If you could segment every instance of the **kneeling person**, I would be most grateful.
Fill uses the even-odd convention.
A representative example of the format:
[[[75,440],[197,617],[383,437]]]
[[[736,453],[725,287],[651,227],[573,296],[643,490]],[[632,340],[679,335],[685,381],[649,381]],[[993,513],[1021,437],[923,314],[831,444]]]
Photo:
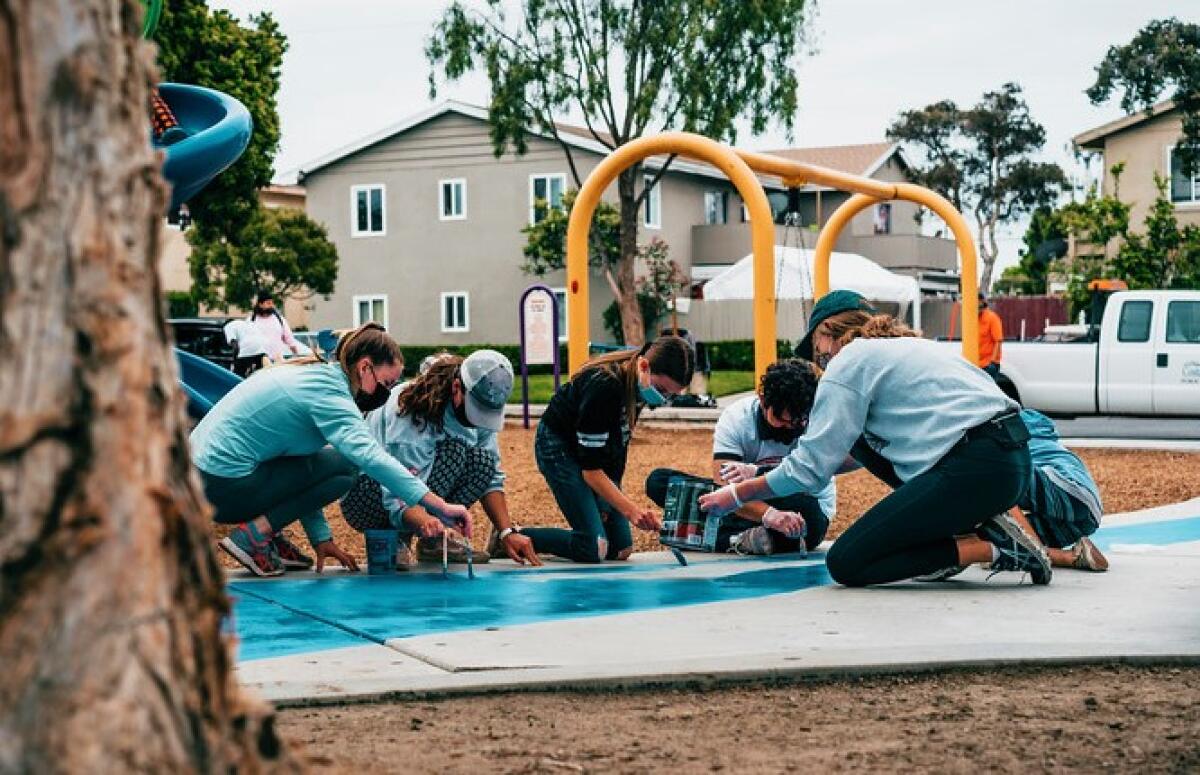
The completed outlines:
[[[719,486],[761,475],[774,468],[793,449],[804,432],[818,381],[816,368],[807,361],[793,359],[777,362],[769,367],[761,380],[758,393],[735,402],[722,412],[713,436],[712,481]],[[739,531],[731,540],[731,550],[750,554],[767,554],[800,551],[816,548],[824,538],[836,507],[836,486],[832,481],[814,495],[801,493],[744,505],[736,511],[735,529]],[[676,476],[697,482],[706,480],[670,469],[656,469],[646,481],[646,495],[660,507],[664,505],[669,481]]]
[[[496,432],[503,426],[503,408],[513,388],[513,370],[507,358],[493,350],[478,350],[465,359],[445,354],[432,362],[419,376],[393,390],[386,404],[366,417],[372,434],[388,453],[447,502],[469,506],[479,500],[494,527],[487,552],[474,552],[475,562],[487,562],[492,553],[502,552],[519,563],[541,564],[528,537],[511,521],[503,488],[505,476],[501,468]],[[443,522],[416,503],[408,503],[367,476],[361,476],[340,504],[347,523],[359,530],[396,528],[400,534],[396,566],[404,571],[416,563],[408,544],[415,533],[420,536],[417,553],[420,560],[440,562]],[[456,538],[451,541],[450,561],[465,562],[467,546]]]

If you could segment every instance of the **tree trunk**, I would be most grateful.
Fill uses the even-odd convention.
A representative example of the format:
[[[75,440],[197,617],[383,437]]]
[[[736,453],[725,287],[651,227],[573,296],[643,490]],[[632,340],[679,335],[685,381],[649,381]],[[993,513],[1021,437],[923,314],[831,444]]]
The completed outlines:
[[[637,182],[641,176],[642,164],[636,164],[623,171],[618,178],[620,221],[620,258],[616,273],[616,282],[621,294],[617,300],[621,319],[623,336],[626,344],[640,346],[645,341],[645,327],[637,295],[635,267],[636,262],[639,209],[637,203]]]
[[[979,255],[981,266],[981,271],[979,281],[979,288],[981,292],[986,292],[990,286],[994,266],[998,253],[998,248],[995,235],[996,223],[994,221],[987,223],[980,222],[978,234]]]
[[[141,15],[134,0],[0,0],[0,419],[0,708],[0,772],[48,772],[272,770],[295,767],[295,756],[277,739],[270,708],[239,693],[219,627],[229,605],[207,531],[207,507],[189,461],[183,403],[162,310],[155,263],[167,197],[148,140],[148,90],[153,74],[153,50],[137,38]]]

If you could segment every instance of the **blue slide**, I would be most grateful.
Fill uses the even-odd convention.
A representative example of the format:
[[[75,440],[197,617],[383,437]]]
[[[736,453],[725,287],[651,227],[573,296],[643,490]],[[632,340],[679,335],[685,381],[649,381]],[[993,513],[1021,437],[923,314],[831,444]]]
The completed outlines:
[[[187,138],[168,146],[160,146],[166,155],[162,171],[164,176],[172,185],[170,210],[187,201],[239,158],[248,144],[252,130],[251,116],[243,104],[226,94],[198,86],[168,83],[158,85],[160,95],[171,109],[182,128],[190,134]]]
[[[180,373],[180,381],[188,400],[188,413],[191,418],[197,421],[204,417],[216,402],[243,380],[228,370],[200,357],[176,347],[175,351]]]

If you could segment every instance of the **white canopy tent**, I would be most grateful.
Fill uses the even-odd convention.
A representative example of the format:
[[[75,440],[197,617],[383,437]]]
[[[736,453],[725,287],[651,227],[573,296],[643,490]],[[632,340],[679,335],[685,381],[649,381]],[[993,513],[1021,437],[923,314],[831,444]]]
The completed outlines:
[[[917,279],[890,272],[862,255],[834,251],[830,261],[830,290],[848,289],[860,293],[867,299],[900,304],[900,317],[905,317],[906,308],[911,309],[913,328],[921,328],[920,290]],[[815,251],[811,250],[775,245],[776,296],[780,299],[810,299],[812,295]],[[704,284],[703,291],[704,300],[749,299],[754,298],[753,257],[749,254]]]

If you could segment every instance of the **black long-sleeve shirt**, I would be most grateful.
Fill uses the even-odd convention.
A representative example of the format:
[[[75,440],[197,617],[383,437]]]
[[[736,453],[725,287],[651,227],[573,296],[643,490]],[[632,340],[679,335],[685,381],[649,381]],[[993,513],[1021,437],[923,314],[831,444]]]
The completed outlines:
[[[552,431],[567,443],[573,457],[584,470],[602,470],[616,482],[620,482],[625,468],[630,434],[625,398],[625,386],[620,378],[606,369],[590,368],[582,371],[558,389],[552,398],[541,420]]]

